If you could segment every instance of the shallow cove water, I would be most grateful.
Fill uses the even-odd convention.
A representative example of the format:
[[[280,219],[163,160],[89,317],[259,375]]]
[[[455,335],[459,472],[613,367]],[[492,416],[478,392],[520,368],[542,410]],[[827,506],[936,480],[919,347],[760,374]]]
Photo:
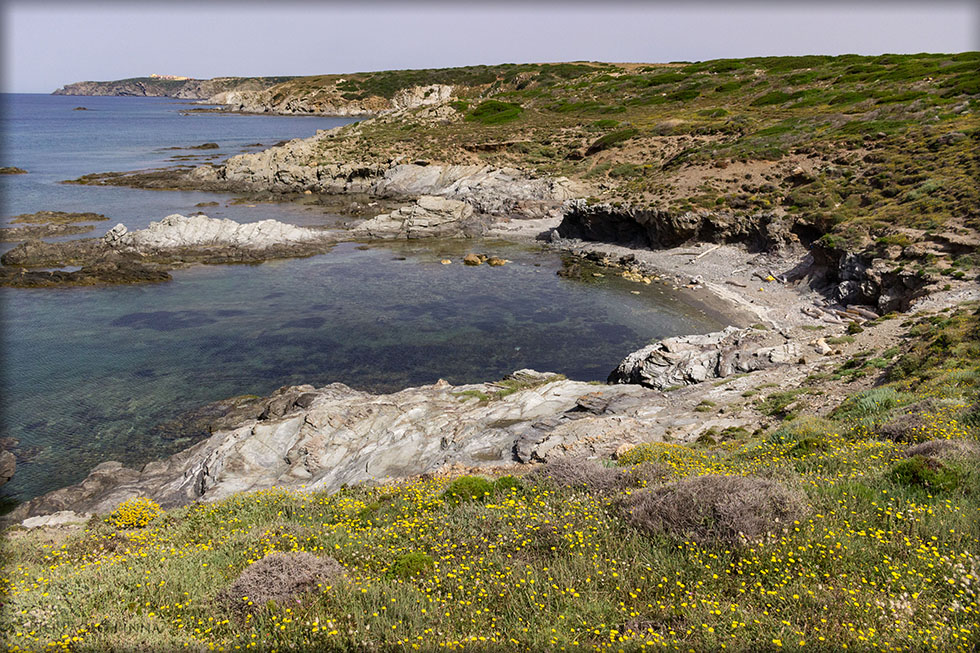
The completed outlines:
[[[556,276],[561,260],[556,252],[500,242],[391,243],[367,248],[343,243],[325,255],[246,266],[200,266],[174,272],[174,281],[158,285],[1,291],[3,435],[20,439],[18,472],[2,490],[3,497],[23,500],[80,480],[99,462],[116,459],[134,465],[178,451],[193,442],[170,439],[154,426],[205,403],[240,394],[266,394],[284,384],[342,382],[363,390],[390,391],[443,379],[456,383],[495,380],[520,367],[563,373],[577,380],[603,380],[624,355],[655,338],[718,329],[720,321],[682,302],[662,286],[635,284],[614,276],[592,277],[589,284]],[[12,197],[13,213],[49,209],[115,213],[128,225],[160,218],[204,197],[227,205],[229,195],[57,186],[48,203],[36,190]],[[263,205],[253,208],[255,219],[269,217],[307,224],[332,218],[305,207]],[[510,259],[504,267],[463,267],[460,258],[473,250]],[[74,175],[114,168],[83,150],[74,152]],[[150,159],[171,135],[167,132],[127,157]],[[69,175],[56,172],[32,181],[42,189]],[[120,98],[67,98],[73,107]],[[44,159],[27,164],[14,160],[3,163],[44,171]],[[165,112],[184,107],[165,101],[149,101]],[[195,132],[191,142],[217,141],[205,131]],[[241,116],[194,116],[213,119],[237,121]],[[247,130],[235,137],[245,142],[256,140]],[[141,216],[138,222],[123,218],[127,210]]]

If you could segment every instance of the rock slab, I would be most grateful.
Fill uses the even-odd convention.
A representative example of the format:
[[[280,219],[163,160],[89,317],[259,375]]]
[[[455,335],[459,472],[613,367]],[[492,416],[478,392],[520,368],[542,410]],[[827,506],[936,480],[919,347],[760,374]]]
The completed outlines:
[[[398,209],[390,213],[379,215],[358,225],[353,231],[356,237],[379,239],[449,238],[470,235],[479,232],[478,225],[472,220],[474,213],[473,208],[464,202],[433,196],[422,196],[415,203]]]
[[[729,327],[722,331],[701,335],[692,335],[669,338],[656,342],[628,355],[609,377],[609,383],[633,383],[660,390],[699,383],[712,379],[729,377],[734,374],[751,372],[799,360],[801,352],[796,342],[780,342],[782,337],[767,331]]]

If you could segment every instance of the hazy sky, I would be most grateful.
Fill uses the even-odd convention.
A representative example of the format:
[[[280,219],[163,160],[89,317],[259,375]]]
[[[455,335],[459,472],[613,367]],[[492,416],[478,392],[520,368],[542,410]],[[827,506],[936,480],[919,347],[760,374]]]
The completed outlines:
[[[160,3],[127,1],[61,2],[9,0],[2,5],[3,68],[0,89],[7,92],[47,92],[72,81],[117,79],[158,73],[193,76],[309,74],[498,63],[584,60],[660,62],[765,55],[803,54],[953,52],[979,49],[980,13],[975,2],[839,2],[790,0],[762,2],[550,2],[490,0],[468,8],[465,3],[379,2],[323,3],[271,2],[267,4],[208,0]]]

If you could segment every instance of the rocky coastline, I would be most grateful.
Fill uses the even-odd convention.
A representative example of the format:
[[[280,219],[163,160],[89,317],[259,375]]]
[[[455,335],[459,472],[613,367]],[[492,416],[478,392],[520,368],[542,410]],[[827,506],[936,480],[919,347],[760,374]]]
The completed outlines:
[[[673,133],[683,121],[660,124],[646,136],[660,168],[678,187],[631,192],[652,165],[634,166],[636,128],[616,120],[598,120],[583,137],[529,125],[527,133],[500,134],[470,106],[505,87],[499,84],[408,84],[380,92],[370,77],[325,76],[285,82],[196,80],[153,90],[137,79],[120,86],[88,83],[67,87],[58,93],[129,94],[171,93],[173,97],[204,97],[235,112],[375,116],[362,122],[205,165],[87,175],[67,183],[257,194],[269,199],[311,198],[365,219],[333,231],[303,229],[279,223],[244,225],[202,217],[172,216],[134,233],[119,225],[102,238],[53,243],[30,239],[1,256],[0,285],[27,287],[166,281],[172,269],[196,263],[243,263],[324,253],[337,242],[487,236],[546,244],[571,256],[565,273],[573,277],[580,260],[641,284],[662,283],[729,317],[734,326],[715,334],[667,339],[628,355],[601,389],[527,370],[496,384],[453,387],[443,383],[376,397],[340,385],[286,388],[263,401],[262,411],[228,423],[189,450],[134,471],[112,462],[98,467],[82,484],[32,500],[15,513],[20,519],[53,511],[101,512],[129,496],[146,495],[168,506],[219,498],[238,491],[276,486],[332,490],[344,485],[434,472],[447,467],[534,463],[562,453],[609,458],[625,443],[674,440],[689,443],[733,429],[753,431],[767,426],[767,418],[738,399],[768,382],[792,389],[809,375],[841,362],[848,348],[830,346],[826,338],[873,324],[858,340],[893,340],[896,332],[882,316],[940,302],[976,299],[977,285],[964,274],[945,276],[918,261],[969,259],[978,243],[967,223],[920,231],[908,227],[836,233],[816,191],[853,177],[859,163],[872,170],[884,159],[885,132],[832,144],[823,154],[804,147],[778,154],[695,162],[697,146],[741,137],[743,126],[727,125],[717,134]],[[406,132],[445,129],[450,136],[439,161],[404,144]],[[718,181],[730,166],[729,193],[702,205],[673,201]],[[525,163],[558,152],[575,175],[550,174]],[[960,146],[962,135],[928,142],[931,153]],[[460,148],[451,138],[477,122],[482,131]],[[878,183],[872,179],[857,205],[870,206]],[[529,86],[532,76],[510,79],[514,93]]]
[[[22,523],[30,528],[81,522],[135,496],[147,497],[166,507],[219,500],[240,492],[272,488],[331,492],[348,485],[386,483],[405,478],[495,468],[513,470],[561,459],[609,459],[636,444],[654,442],[683,444],[716,443],[769,429],[791,411],[817,413],[835,406],[866,384],[841,385],[829,373],[870,347],[889,348],[901,343],[900,320],[882,320],[851,313],[851,320],[820,320],[800,311],[795,319],[783,315],[784,303],[775,299],[768,308],[755,306],[760,323],[703,335],[668,337],[627,355],[604,384],[569,380],[559,374],[520,370],[499,381],[455,386],[444,381],[378,396],[335,383],[319,388],[308,385],[283,387],[266,397],[234,398],[206,406],[160,428],[198,435],[200,441],[166,459],[130,469],[117,462],[102,462],[82,482],[24,502],[4,518],[6,523]],[[965,286],[916,301],[915,310],[930,310],[965,301],[980,301],[980,289]],[[770,387],[793,399],[779,409],[745,398],[765,394]],[[864,329],[847,328],[864,322]]]
[[[104,513],[131,496],[148,496],[165,507],[221,499],[237,492],[274,487],[331,491],[350,484],[385,481],[458,467],[506,466],[538,463],[565,456],[612,457],[622,447],[649,441],[692,442],[707,432],[717,433],[726,429],[757,429],[762,419],[750,410],[729,410],[703,420],[693,409],[707,399],[734,404],[746,390],[774,377],[746,373],[765,369],[798,381],[823,360],[814,354],[807,365],[802,345],[773,330],[728,327],[723,333],[669,338],[629,356],[610,377],[610,385],[568,380],[557,374],[521,370],[498,382],[453,386],[443,381],[386,395],[372,395],[336,383],[320,388],[301,386],[284,387],[264,399],[224,402],[213,410],[203,409],[190,417],[197,431],[210,436],[165,460],[148,463],[137,471],[109,461],[98,466],[79,484],[43,495],[19,506],[8,518],[15,521],[57,512]],[[708,388],[704,381],[727,379],[739,375],[731,384]]]

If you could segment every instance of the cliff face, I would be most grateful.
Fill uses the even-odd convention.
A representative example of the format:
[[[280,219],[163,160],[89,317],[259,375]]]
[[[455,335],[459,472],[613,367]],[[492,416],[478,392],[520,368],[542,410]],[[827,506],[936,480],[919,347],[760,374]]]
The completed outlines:
[[[86,81],[69,84],[55,91],[53,95],[90,96],[127,96],[150,97],[170,97],[184,99],[205,99],[218,94],[233,91],[260,91],[293,78],[290,77],[251,77],[247,78],[231,77],[204,79],[173,80],[158,78],[143,77],[112,81]]]

